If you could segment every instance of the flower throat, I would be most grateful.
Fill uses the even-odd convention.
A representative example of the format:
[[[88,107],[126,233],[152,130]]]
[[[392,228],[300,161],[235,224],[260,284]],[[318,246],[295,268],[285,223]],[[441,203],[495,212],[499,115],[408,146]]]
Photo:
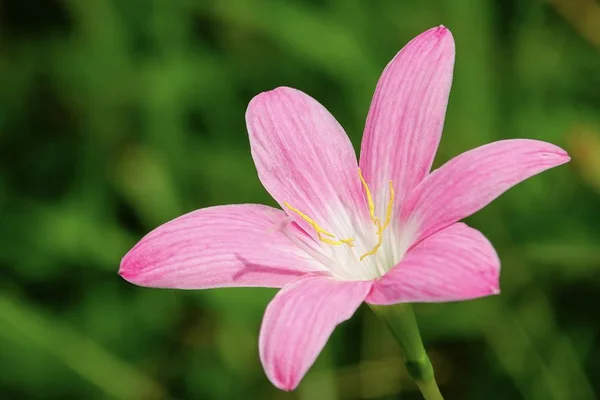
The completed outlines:
[[[360,256],[360,261],[367,257],[376,253],[381,246],[383,239],[383,233],[390,223],[393,210],[393,203],[395,195],[391,179],[389,182],[389,187],[390,193],[388,205],[387,205],[385,221],[382,223],[380,219],[375,215],[375,206],[370,189],[363,176],[360,167],[358,170],[360,180],[364,189],[368,205],[370,218],[377,229],[377,243],[371,250],[365,253]],[[336,235],[324,229],[315,221],[303,212],[284,201],[284,205],[299,216],[311,226],[315,231],[320,241],[333,246],[346,245],[350,247],[354,247],[354,238],[350,238],[336,239]]]

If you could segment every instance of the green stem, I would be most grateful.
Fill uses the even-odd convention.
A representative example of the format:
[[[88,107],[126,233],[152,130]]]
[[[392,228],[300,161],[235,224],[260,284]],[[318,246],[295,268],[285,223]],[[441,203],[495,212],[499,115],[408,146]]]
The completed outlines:
[[[443,400],[435,379],[433,368],[425,350],[420,335],[414,312],[410,304],[400,304],[391,306],[381,306],[369,305],[375,313],[389,328],[398,341],[405,359],[405,364],[409,374],[419,388],[423,396],[427,400]]]

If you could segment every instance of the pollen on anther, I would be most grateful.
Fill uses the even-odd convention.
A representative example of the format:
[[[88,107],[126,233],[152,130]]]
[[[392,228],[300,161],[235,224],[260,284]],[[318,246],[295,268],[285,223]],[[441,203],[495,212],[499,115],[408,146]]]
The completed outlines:
[[[361,182],[364,188],[367,199],[370,217],[377,229],[376,236],[377,234],[377,244],[369,251],[360,256],[360,261],[361,261],[368,256],[373,255],[377,252],[382,244],[383,238],[383,233],[390,223],[393,211],[393,205],[395,194],[392,183],[392,181],[389,181],[389,191],[390,193],[389,200],[386,211],[386,216],[384,224],[382,226],[380,219],[375,214],[375,207],[371,192],[368,185],[363,177],[361,169],[359,167],[358,171]]]
[[[296,208],[292,206],[288,203],[284,201],[284,205],[289,209],[297,214],[311,226],[315,231],[319,240],[330,245],[334,246],[346,244],[350,247],[354,247],[354,239],[350,238],[335,240],[329,238],[335,238],[334,234],[325,230],[321,227],[312,219],[307,215]],[[324,237],[323,235],[328,236]]]

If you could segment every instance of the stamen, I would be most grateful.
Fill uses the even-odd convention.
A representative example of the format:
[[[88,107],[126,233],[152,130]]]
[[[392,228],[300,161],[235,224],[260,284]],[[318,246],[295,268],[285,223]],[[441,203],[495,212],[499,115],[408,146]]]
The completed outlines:
[[[323,242],[334,246],[339,245],[346,244],[350,247],[354,247],[354,242],[353,244],[354,239],[353,238],[345,239],[341,239],[337,241],[322,237],[319,236],[319,232],[317,232],[317,235],[319,239]]]
[[[373,255],[377,252],[381,245],[383,240],[382,235],[383,230],[380,222],[379,219],[375,218],[375,224],[377,228],[377,233],[378,241],[376,245],[368,252],[364,254],[360,257],[360,261],[361,261],[368,256]]]
[[[378,219],[375,215],[375,207],[371,193],[367,183],[365,181],[360,168],[358,168],[359,177],[364,188],[367,198],[370,216],[372,221],[376,224],[377,224],[379,220]]]
[[[395,196],[395,193],[393,187],[391,179],[389,182],[389,186],[390,196],[389,201],[386,212],[386,219],[383,227],[382,230],[385,230],[389,224],[390,223],[393,210],[393,204]]]
[[[329,258],[323,254],[312,248],[297,237],[288,230],[287,224],[291,222],[291,217],[290,220],[285,219],[281,223],[276,229],[280,230],[287,238],[307,254],[313,258],[317,260],[323,265],[327,267],[332,265],[333,261]]]
[[[317,234],[319,240],[330,245],[341,245],[345,244],[352,248],[354,239],[353,238],[334,240],[321,236],[324,235],[334,239],[335,235],[325,230],[318,225],[315,221],[299,210],[292,206],[288,203],[284,201],[284,205],[292,211],[296,213],[304,220],[311,225]]]
[[[363,176],[360,167],[358,171],[361,182],[364,188],[367,199],[369,210],[370,218],[377,228],[377,236],[378,240],[376,245],[369,251],[360,257],[360,261],[361,261],[368,256],[373,255],[377,252],[381,245],[383,240],[383,232],[388,226],[390,224],[393,210],[393,204],[395,193],[392,185],[392,181],[389,181],[390,197],[389,202],[387,206],[385,223],[382,225],[380,219],[375,214],[375,207],[371,192]]]

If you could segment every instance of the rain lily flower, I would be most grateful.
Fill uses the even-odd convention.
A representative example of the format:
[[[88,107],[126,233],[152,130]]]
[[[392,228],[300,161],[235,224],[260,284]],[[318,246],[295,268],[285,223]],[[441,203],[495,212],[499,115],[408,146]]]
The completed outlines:
[[[141,286],[184,289],[203,289],[225,287],[267,287],[282,288],[266,308],[259,339],[260,358],[268,377],[279,389],[293,390],[316,359],[336,325],[350,318],[361,304],[386,305],[410,302],[443,302],[471,299],[499,293],[499,258],[484,234],[458,221],[478,211],[514,185],[540,172],[570,161],[565,150],[543,141],[520,139],[498,141],[461,154],[434,171],[430,171],[441,136],[453,73],[455,49],[452,35],[443,25],[426,31],[407,44],[386,67],[376,87],[366,123],[359,162],[350,141],[341,126],[323,106],[303,92],[283,87],[257,95],[249,104],[246,115],[251,151],[261,183],[282,208],[251,204],[209,207],[192,212],[161,225],[142,239],[123,259],[119,273],[128,281]]]

